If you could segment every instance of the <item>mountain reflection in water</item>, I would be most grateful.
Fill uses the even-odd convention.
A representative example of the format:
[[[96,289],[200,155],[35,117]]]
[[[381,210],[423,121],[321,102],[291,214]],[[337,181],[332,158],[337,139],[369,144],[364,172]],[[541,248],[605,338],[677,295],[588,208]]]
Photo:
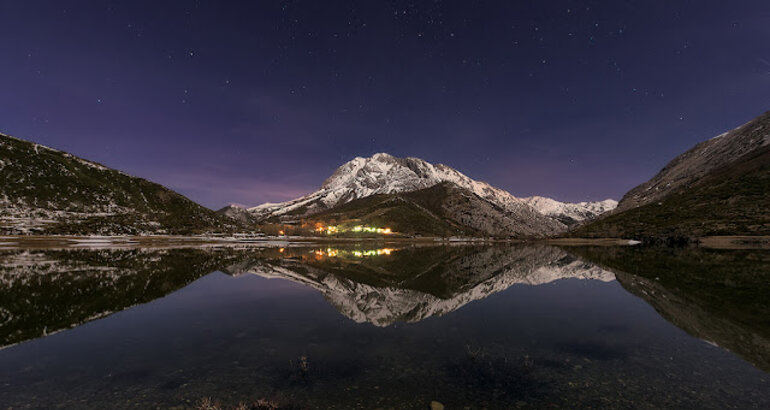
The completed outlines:
[[[748,249],[728,250],[695,248],[580,247],[570,249],[573,253],[613,271],[624,289],[648,302],[667,320],[696,337],[736,353],[766,371],[770,371],[770,304],[767,299],[770,294],[770,251],[761,249]]]
[[[250,398],[275,397],[299,408],[368,407],[424,408],[432,398],[454,407],[635,406],[646,401],[652,406],[698,407],[761,406],[769,403],[765,374],[720,348],[728,350],[766,372],[770,358],[770,314],[765,299],[770,287],[767,251],[730,251],[599,247],[561,248],[543,245],[423,245],[389,243],[376,245],[334,244],[277,248],[233,247],[157,249],[0,250],[0,369],[0,407],[125,407],[190,406],[196,399],[209,395],[233,404]],[[310,373],[297,375],[297,357],[309,357]],[[666,323],[661,317],[694,337],[690,337]]]
[[[166,295],[213,271],[221,271],[235,276],[248,273],[268,278],[281,278],[304,284],[318,290],[343,314],[358,322],[369,322],[379,326],[386,326],[398,321],[412,322],[453,311],[468,303],[519,283],[535,285],[566,278],[613,280],[614,274],[576,259],[557,247],[539,246],[419,246],[368,248],[358,246],[263,248],[220,248],[140,249],[10,250],[0,251],[0,347],[54,333]]]
[[[387,326],[397,322],[415,322],[454,311],[469,303],[506,289],[515,284],[539,285],[566,278],[588,279],[610,281],[615,279],[612,273],[582,261],[555,247],[538,245],[517,247],[503,246],[480,246],[383,248],[365,250],[354,248],[285,249],[277,255],[265,252],[263,256],[222,270],[232,275],[255,274],[262,277],[286,279],[309,286],[319,291],[341,313],[359,323],[368,322],[378,326]]]

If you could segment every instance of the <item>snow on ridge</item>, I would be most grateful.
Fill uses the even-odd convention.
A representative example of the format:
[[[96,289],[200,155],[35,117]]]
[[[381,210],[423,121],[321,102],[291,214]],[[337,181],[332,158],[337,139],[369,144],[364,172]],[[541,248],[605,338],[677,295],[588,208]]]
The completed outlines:
[[[595,217],[601,214],[612,210],[617,207],[618,201],[611,199],[606,199],[602,201],[582,202],[573,203],[565,202],[560,202],[550,198],[537,196],[532,196],[523,199],[538,212],[542,214],[559,218],[570,218],[578,222]]]
[[[728,134],[729,132],[730,131],[725,131],[727,132],[722,133],[711,138],[710,139],[710,140],[714,140],[722,137]]]

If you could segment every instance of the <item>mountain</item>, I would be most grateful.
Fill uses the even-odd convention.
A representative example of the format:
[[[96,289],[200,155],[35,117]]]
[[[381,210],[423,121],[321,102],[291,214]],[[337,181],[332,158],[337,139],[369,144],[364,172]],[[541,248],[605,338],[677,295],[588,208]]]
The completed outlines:
[[[457,201],[454,205],[441,207],[453,209],[451,211],[433,212],[435,216],[462,225],[466,224],[456,219],[457,215],[466,215],[468,219],[488,220],[492,213],[502,217],[502,221],[471,224],[471,229],[482,230],[493,235],[505,233],[496,228],[490,229],[479,229],[484,226],[521,226],[521,229],[509,231],[508,235],[516,235],[522,232],[538,233],[536,237],[566,230],[569,224],[594,217],[614,205],[613,201],[598,203],[567,204],[555,201],[543,205],[545,201],[520,199],[501,189],[493,187],[485,182],[476,181],[443,164],[434,165],[418,158],[398,158],[382,152],[367,158],[358,157],[342,165],[324,182],[319,190],[305,196],[282,203],[268,203],[249,209],[257,220],[265,222],[297,222],[356,200],[378,195],[389,195],[405,199],[401,194],[421,191],[445,182],[458,188],[452,192],[440,192],[455,199],[463,197],[484,209],[485,215],[477,219],[473,206],[459,206]]]
[[[571,236],[602,237],[696,237],[714,235],[770,235],[770,171],[770,111],[746,124],[699,144],[674,159],[653,178],[628,192],[621,200],[616,210],[571,232]]]
[[[0,234],[173,234],[192,234],[215,230],[222,231],[237,229],[238,224],[162,186],[39,144],[0,134],[0,206]]]

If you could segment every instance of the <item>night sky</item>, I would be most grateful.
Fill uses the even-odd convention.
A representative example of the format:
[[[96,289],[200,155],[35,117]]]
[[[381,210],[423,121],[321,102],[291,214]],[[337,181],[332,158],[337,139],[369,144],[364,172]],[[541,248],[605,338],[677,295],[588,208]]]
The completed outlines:
[[[0,132],[46,144],[170,187],[213,209],[231,202],[249,205],[290,199],[316,189],[335,168],[351,158],[381,152],[444,163],[519,196],[537,194],[570,201],[616,198],[656,173],[668,161],[697,142],[731,129],[770,109],[770,1],[712,1],[364,1],[56,1],[0,0]]]

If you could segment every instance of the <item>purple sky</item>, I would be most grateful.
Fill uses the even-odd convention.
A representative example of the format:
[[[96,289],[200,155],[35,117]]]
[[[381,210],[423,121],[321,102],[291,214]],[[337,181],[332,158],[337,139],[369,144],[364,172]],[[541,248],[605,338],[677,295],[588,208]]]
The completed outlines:
[[[669,160],[692,145],[741,124],[770,108],[770,2],[762,1],[551,1],[547,2],[473,1],[442,2],[356,1],[217,2],[213,1],[30,1],[0,1],[0,132],[46,144],[170,187],[213,209],[234,202],[248,205],[289,199],[314,190],[337,166],[354,157],[383,152],[444,163],[519,196],[538,194],[571,201],[617,198],[658,171]]]

